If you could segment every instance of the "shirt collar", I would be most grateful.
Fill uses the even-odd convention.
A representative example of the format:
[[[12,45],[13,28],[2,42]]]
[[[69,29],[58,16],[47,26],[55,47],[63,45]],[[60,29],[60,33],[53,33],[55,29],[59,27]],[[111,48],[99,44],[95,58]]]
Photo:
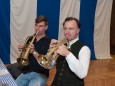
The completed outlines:
[[[72,44],[73,44],[77,41],[79,40],[78,37],[77,38],[69,42],[69,46],[68,47],[70,48]]]

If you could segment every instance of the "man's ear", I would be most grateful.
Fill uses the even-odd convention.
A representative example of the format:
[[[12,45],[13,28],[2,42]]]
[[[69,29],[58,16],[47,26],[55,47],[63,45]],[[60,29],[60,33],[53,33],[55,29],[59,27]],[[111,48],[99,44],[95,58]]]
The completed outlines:
[[[48,28],[48,26],[46,26],[45,29],[46,31]]]
[[[77,34],[79,34],[80,30],[81,29],[78,29]]]

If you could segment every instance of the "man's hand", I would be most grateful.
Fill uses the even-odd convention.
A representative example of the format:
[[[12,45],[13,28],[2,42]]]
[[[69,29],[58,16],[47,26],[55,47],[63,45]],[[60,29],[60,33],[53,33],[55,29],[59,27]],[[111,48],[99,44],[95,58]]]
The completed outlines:
[[[51,49],[55,47],[56,47],[56,45],[58,41],[54,39],[52,39],[50,44],[49,49]]]
[[[62,44],[62,45],[58,47],[58,49],[53,53],[56,53],[63,56],[67,56],[70,52],[65,45]]]
[[[65,45],[63,45],[63,44],[57,47],[57,43],[60,42],[54,39],[52,39],[50,45],[49,50],[56,47],[58,48],[53,52],[63,56],[67,56],[68,55],[70,51],[67,49]]]
[[[30,52],[31,53],[32,53],[36,50],[35,49],[33,44],[29,44]]]
[[[24,45],[23,44],[19,44],[18,47],[18,51],[21,52],[24,47]]]

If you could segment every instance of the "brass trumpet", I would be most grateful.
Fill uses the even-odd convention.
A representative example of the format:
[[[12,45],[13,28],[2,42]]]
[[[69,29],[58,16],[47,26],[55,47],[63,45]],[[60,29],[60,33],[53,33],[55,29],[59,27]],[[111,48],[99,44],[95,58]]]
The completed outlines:
[[[28,37],[24,45],[24,49],[23,47],[22,51],[17,59],[17,62],[22,65],[26,65],[25,66],[29,64],[28,58],[30,51],[29,44],[32,44],[34,41],[36,37],[38,32],[35,32],[37,33],[33,35],[33,36]],[[32,37],[32,39],[28,44],[28,40]]]
[[[50,67],[50,65],[52,61],[57,59],[59,55],[58,54],[54,54],[54,51],[57,50],[60,45],[67,43],[67,37],[68,36],[64,37],[61,41],[56,43],[56,47],[53,48],[49,50],[48,51],[46,55],[42,55],[38,56],[38,63],[43,67],[47,69],[51,68]]]

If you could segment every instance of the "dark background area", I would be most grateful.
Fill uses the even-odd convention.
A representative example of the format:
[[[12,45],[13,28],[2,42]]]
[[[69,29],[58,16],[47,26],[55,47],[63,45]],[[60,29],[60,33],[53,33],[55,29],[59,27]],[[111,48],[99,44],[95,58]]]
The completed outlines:
[[[110,51],[111,55],[115,55],[115,0],[113,0],[112,12],[111,16],[112,14],[111,18],[111,22],[110,33]]]

